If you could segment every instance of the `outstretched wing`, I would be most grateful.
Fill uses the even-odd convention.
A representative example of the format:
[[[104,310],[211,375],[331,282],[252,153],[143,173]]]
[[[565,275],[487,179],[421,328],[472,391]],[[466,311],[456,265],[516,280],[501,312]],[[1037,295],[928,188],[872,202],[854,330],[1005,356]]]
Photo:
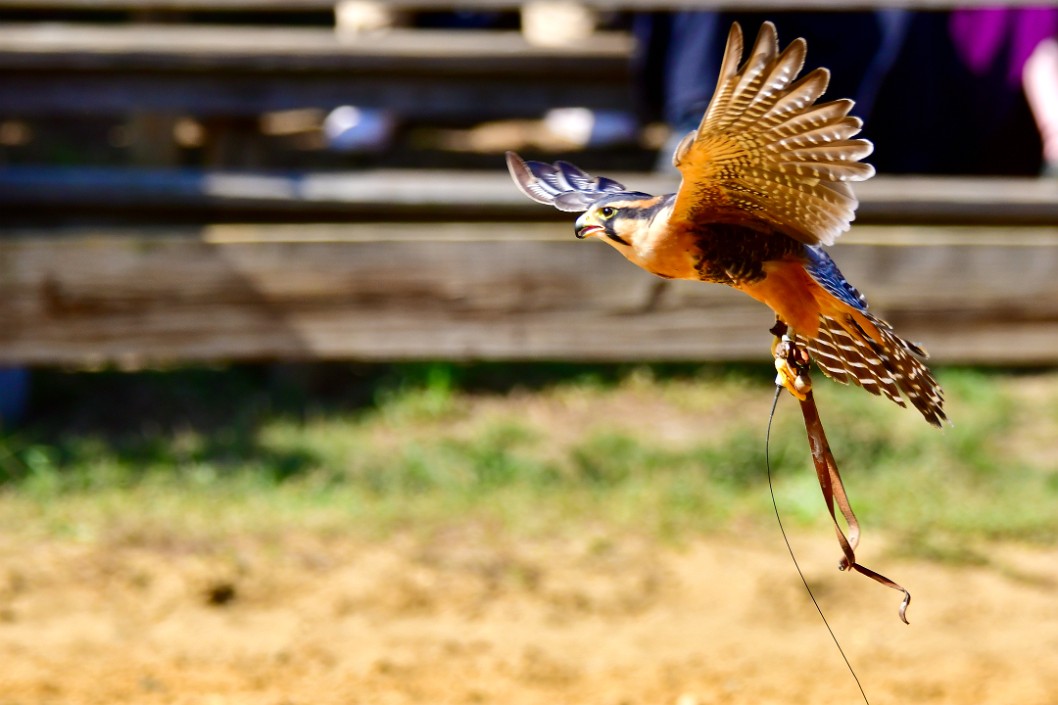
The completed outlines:
[[[516,184],[523,193],[534,201],[553,206],[559,210],[575,212],[585,211],[595,202],[608,195],[619,193],[629,193],[622,184],[605,177],[593,177],[572,164],[562,161],[551,164],[535,161],[525,161],[513,152],[507,152],[506,157],[509,170]]]
[[[850,226],[858,202],[847,182],[867,180],[875,173],[872,166],[859,162],[874,149],[869,141],[851,138],[860,132],[862,121],[848,114],[854,102],[846,99],[814,105],[828,85],[829,71],[819,67],[795,82],[805,60],[806,42],[798,38],[780,53],[774,24],[765,21],[746,62],[740,68],[743,46],[741,27],[734,23],[730,32],[715,93],[697,130],[687,135],[674,152],[673,161],[684,177],[674,206],[673,219],[694,222],[764,222],[807,245],[830,244]]]

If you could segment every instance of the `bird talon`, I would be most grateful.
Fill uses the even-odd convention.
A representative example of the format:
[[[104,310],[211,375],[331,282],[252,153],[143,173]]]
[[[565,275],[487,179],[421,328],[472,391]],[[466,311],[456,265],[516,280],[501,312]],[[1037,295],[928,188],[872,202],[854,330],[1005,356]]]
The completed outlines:
[[[797,346],[788,335],[783,335],[781,339],[777,338],[773,346],[773,352],[777,374],[775,382],[777,386],[782,386],[800,401],[805,401],[811,389],[811,382],[808,372],[809,358],[806,351]]]
[[[800,401],[806,401],[808,392],[811,390],[811,384],[806,375],[798,374],[792,367],[782,360],[776,360],[776,368],[778,372],[775,382],[777,386],[782,386]]]

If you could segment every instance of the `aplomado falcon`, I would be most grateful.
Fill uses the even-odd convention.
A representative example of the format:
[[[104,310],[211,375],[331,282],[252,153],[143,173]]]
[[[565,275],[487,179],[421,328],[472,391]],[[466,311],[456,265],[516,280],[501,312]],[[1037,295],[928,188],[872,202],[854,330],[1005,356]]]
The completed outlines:
[[[591,176],[569,163],[526,162],[512,152],[506,158],[516,184],[529,198],[565,211],[584,212],[576,221],[576,237],[602,239],[635,264],[659,277],[720,283],[735,287],[772,308],[793,345],[807,351],[831,379],[855,384],[904,406],[907,399],[934,426],[946,421],[942,391],[923,361],[927,354],[920,346],[900,338],[889,324],[869,311],[865,297],[845,279],[824,248],[849,228],[858,202],[849,184],[872,177],[874,167],[860,161],[872,152],[872,143],[857,137],[863,122],[849,113],[854,103],[846,99],[817,104],[829,81],[828,69],[817,68],[798,79],[806,54],[806,41],[797,38],[780,53],[774,24],[764,23],[746,61],[741,65],[744,38],[738,23],[730,30],[716,90],[698,128],[681,140],[672,157],[683,178],[677,193],[657,196],[627,190],[614,180]],[[796,374],[789,371],[779,379],[797,397],[804,399]]]

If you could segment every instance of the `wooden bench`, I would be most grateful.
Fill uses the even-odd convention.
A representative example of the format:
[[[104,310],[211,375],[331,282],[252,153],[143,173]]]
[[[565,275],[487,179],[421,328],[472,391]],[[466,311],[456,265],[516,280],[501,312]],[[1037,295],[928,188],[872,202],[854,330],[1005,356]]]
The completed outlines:
[[[388,204],[389,213],[436,213],[420,222],[97,226],[8,232],[0,241],[0,363],[141,365],[149,362],[224,359],[528,359],[641,360],[766,359],[770,320],[766,309],[727,288],[650,278],[602,245],[574,240],[568,222],[532,222],[533,218],[554,218],[554,211],[524,201],[499,168],[492,174],[452,176],[353,175],[261,184],[219,174],[210,189],[185,191],[188,205],[215,198],[221,207],[246,208],[248,198],[264,211],[300,213],[320,207],[327,215]],[[833,250],[844,271],[906,335],[925,341],[939,361],[1038,365],[1058,361],[1058,241],[1057,184],[1025,181],[878,179],[863,185],[861,221]],[[55,210],[67,204],[38,182],[39,207]],[[498,220],[458,221],[479,207]],[[628,179],[637,187],[663,186],[656,178]]]
[[[0,116],[110,115],[146,111],[193,115],[256,116],[267,112],[311,107],[327,109],[346,104],[385,108],[420,119],[537,117],[553,106],[611,107],[629,102],[628,57],[632,44],[625,34],[602,34],[583,46],[558,49],[531,46],[516,32],[395,30],[382,35],[344,39],[327,28],[98,25],[0,25]]]
[[[618,32],[598,32],[590,42],[560,47],[535,47],[516,31],[395,29],[382,34],[343,34],[330,27],[179,24],[30,23],[0,24],[0,119],[36,139],[7,148],[16,160],[55,160],[54,153],[84,152],[98,162],[163,166],[182,162],[213,166],[326,166],[342,159],[328,149],[321,130],[326,112],[343,105],[384,110],[404,128],[392,134],[392,149],[379,156],[398,163],[414,163],[424,149],[408,129],[424,125],[469,128],[484,121],[517,118],[538,120],[553,107],[611,108],[632,105],[631,36]],[[312,114],[298,128],[304,139],[265,135],[264,119],[286,113]],[[180,141],[176,126],[189,125],[196,137]],[[126,135],[115,142],[105,135]]]
[[[73,223],[82,218],[112,223],[248,221],[393,221],[424,220],[431,222],[482,220],[570,221],[569,215],[531,202],[514,189],[501,157],[496,156],[493,170],[480,172],[387,170],[344,172],[257,172],[115,168],[11,167],[0,169],[0,204],[9,223],[56,222],[57,213]],[[915,177],[879,176],[855,187],[859,199],[858,224],[1058,225],[1058,181],[1027,178]],[[633,189],[654,193],[672,192],[679,183],[675,178],[653,174],[609,173]]]
[[[111,228],[15,233],[0,242],[0,364],[126,365],[213,360],[409,360],[413,359],[504,360],[767,360],[771,320],[767,309],[726,287],[657,280],[639,271],[601,244],[576,241],[564,225],[519,223],[233,225],[122,230]],[[1058,232],[1053,228],[914,227],[860,226],[833,251],[848,276],[870,294],[872,304],[910,338],[925,342],[938,361],[995,364],[1054,364],[1058,327]]]
[[[140,364],[194,360],[302,359],[412,359],[767,360],[768,311],[730,289],[650,278],[603,246],[573,240],[569,216],[529,202],[516,191],[498,156],[478,173],[435,171],[290,172],[43,165],[0,167],[0,203],[6,218],[0,237],[0,364]],[[342,38],[329,28],[45,25],[0,25],[0,119],[105,116],[135,111],[250,118],[268,111],[357,103],[413,112],[428,121],[536,115],[557,105],[616,106],[627,105],[629,38],[617,33],[580,46],[552,49],[529,46],[517,33],[391,32],[380,37]],[[1058,362],[1058,183],[1032,180],[878,178],[860,186],[860,223],[834,250],[843,270],[906,335],[925,341],[939,361],[1033,364]],[[207,11],[200,0],[103,0],[93,8]],[[74,0],[0,0],[0,10],[80,7]],[[675,185],[661,176],[614,174],[634,188],[661,193]],[[326,9],[326,2],[252,3],[271,9]],[[633,0],[620,6],[634,9],[710,4]],[[512,8],[516,3],[467,0],[461,7]],[[209,0],[210,9],[249,7],[240,0]]]

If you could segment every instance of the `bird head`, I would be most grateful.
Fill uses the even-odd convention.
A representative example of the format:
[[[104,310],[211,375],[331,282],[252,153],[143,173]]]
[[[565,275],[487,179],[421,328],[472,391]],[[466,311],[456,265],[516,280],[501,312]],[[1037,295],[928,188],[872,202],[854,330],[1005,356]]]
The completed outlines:
[[[620,193],[601,199],[588,208],[575,222],[575,233],[577,238],[600,237],[619,250],[633,247],[638,239],[644,236],[659,208],[663,204],[660,198],[643,194]]]

